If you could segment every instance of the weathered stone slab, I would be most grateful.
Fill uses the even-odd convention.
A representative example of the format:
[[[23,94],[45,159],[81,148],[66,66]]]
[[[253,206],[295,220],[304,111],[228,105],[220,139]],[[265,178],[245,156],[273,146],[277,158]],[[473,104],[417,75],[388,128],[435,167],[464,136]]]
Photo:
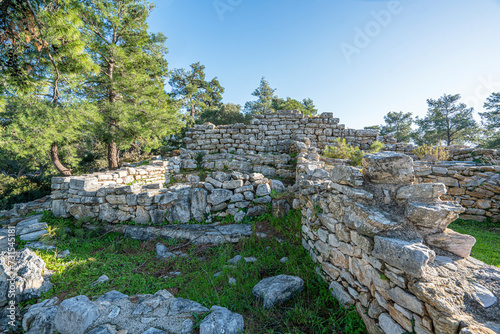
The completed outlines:
[[[299,276],[279,275],[272,277],[266,278],[260,281],[252,290],[253,296],[262,301],[265,308],[271,308],[272,306],[280,304],[287,301],[293,297],[293,296],[302,291],[304,282]]]
[[[96,320],[98,319],[100,315],[97,307],[84,295],[80,295],[63,301],[59,306],[54,320],[57,331],[63,334],[83,334],[88,327]]]
[[[401,153],[391,152],[386,151],[378,153],[365,155],[362,160],[363,170],[363,175],[370,181],[374,183],[399,184],[414,181],[413,159],[410,157]]]
[[[425,241],[430,245],[444,250],[465,258],[469,256],[472,248],[476,242],[476,239],[472,236],[458,233],[453,231],[449,229],[445,229],[443,233],[434,234],[426,236]]]
[[[435,259],[435,253],[423,244],[418,242],[410,242],[399,239],[377,236],[374,239],[375,243],[372,255],[377,258],[382,260],[397,268],[402,270],[411,275],[417,277],[421,277],[427,264]]]
[[[391,230],[396,228],[403,224],[403,222],[398,221],[388,213],[376,207],[367,206],[359,203],[352,203],[345,207],[345,212],[344,221],[347,226],[358,231],[361,234],[373,236],[381,232]]]

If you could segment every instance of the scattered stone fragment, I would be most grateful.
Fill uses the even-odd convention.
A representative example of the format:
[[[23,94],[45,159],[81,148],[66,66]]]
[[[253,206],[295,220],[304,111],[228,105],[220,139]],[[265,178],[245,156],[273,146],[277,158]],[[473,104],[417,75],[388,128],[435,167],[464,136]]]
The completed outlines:
[[[286,263],[288,261],[288,257],[284,257],[280,259],[281,264],[282,263]]]
[[[27,248],[36,249],[51,250],[55,250],[56,248],[56,247],[52,245],[48,245],[43,242],[39,241],[37,242],[31,242],[26,244],[25,247]]]
[[[103,275],[99,277],[96,281],[91,284],[91,286],[95,286],[96,285],[101,284],[109,280],[109,277],[107,275]]]
[[[229,277],[228,281],[229,283],[229,285],[231,285],[235,286],[237,283],[236,279],[233,277]]]
[[[244,258],[245,262],[250,263],[256,262],[257,260],[257,258],[253,257],[246,257]]]
[[[156,246],[156,258],[160,258],[164,259],[173,258],[177,256],[175,253],[171,252],[169,252],[167,247],[164,245],[160,243],[157,243]]]
[[[213,306],[210,310],[210,314],[201,322],[200,327],[200,334],[238,334],[243,333],[244,327],[244,322],[243,318],[240,314],[234,313],[225,308],[218,306]]]
[[[236,256],[229,260],[227,262],[233,265],[235,265],[241,261],[242,257],[243,256],[237,255]]]
[[[492,292],[482,285],[477,283],[471,283],[472,288],[473,286],[474,292],[474,298],[479,302],[482,307],[487,308],[488,308],[496,304],[498,300],[497,298]]]
[[[65,258],[69,256],[70,255],[70,251],[69,250],[65,250],[57,254],[57,258]]]
[[[279,275],[272,277],[266,278],[260,281],[252,290],[253,296],[262,301],[265,308],[269,308],[287,301],[293,297],[293,296],[302,291],[304,282],[299,276]]]

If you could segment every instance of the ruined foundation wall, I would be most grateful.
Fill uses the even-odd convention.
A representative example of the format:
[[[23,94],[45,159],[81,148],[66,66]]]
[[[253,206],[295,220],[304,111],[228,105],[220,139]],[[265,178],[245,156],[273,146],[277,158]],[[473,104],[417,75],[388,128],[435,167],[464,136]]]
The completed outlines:
[[[479,284],[487,290],[499,294],[499,284],[483,279],[479,272],[492,271],[500,278],[500,271],[468,256],[475,241],[473,237],[456,233],[446,228],[463,209],[458,204],[440,200],[446,190],[444,184],[438,183],[414,184],[413,160],[405,155],[388,152],[365,156],[362,169],[346,166],[324,166],[314,148],[308,150],[303,147],[298,157],[297,180],[300,190],[300,205],[302,212],[302,229],[303,245],[319,268],[319,274],[329,283],[332,294],[346,307],[354,305],[366,324],[370,333],[472,333],[494,333],[487,327],[494,328],[499,310],[498,306],[481,306],[475,298],[475,285]]]
[[[381,140],[377,130],[361,130],[347,129],[344,124],[339,124],[339,119],[333,117],[333,113],[324,113],[318,116],[311,117],[303,115],[300,111],[279,111],[275,113],[267,113],[263,115],[254,115],[250,125],[238,124],[216,126],[210,123],[195,126],[187,131],[185,139],[186,148],[197,151],[204,150],[210,153],[234,153],[242,154],[270,152],[277,153],[288,153],[291,144],[296,141],[310,140],[310,144],[321,149],[333,143],[338,137],[345,138],[349,144],[366,149],[377,139]]]
[[[461,204],[466,210],[459,216],[464,219],[483,221],[489,218],[496,222],[500,221],[500,166],[476,166],[465,163],[451,162],[445,162],[437,164],[417,163],[414,168],[418,183],[426,183],[439,182],[445,184],[447,188],[447,194],[442,197],[445,201],[455,201]]]
[[[52,202],[51,206],[53,214],[58,217],[95,218],[111,223],[131,221],[139,225],[172,223],[204,222],[212,214],[232,215],[241,220],[247,215],[259,215],[266,211],[268,203],[274,203],[270,195],[271,191],[284,192],[286,188],[281,181],[271,178],[291,179],[295,178],[295,166],[290,156],[285,154],[277,155],[254,155],[212,154],[201,156],[194,152],[182,149],[179,156],[170,158],[151,160],[148,165],[142,165],[135,167],[125,167],[115,171],[72,177],[53,177],[52,182]]]

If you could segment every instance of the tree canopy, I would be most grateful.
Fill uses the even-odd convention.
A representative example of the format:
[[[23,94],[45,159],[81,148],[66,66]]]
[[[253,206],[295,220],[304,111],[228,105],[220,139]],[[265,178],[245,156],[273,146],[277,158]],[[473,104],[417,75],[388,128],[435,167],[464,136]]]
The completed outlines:
[[[191,65],[191,70],[187,71],[184,69],[174,69],[170,78],[169,83],[172,88],[170,95],[174,98],[180,101],[183,106],[188,110],[190,115],[193,119],[206,109],[222,107],[222,96],[224,89],[220,84],[216,77],[208,81],[205,78],[205,66],[198,62]]]
[[[473,117],[473,108],[468,108],[466,104],[458,102],[461,98],[460,94],[452,95],[445,94],[437,100],[433,99],[427,99],[428,109],[426,116],[421,119],[417,117],[415,121],[419,128],[413,134],[413,138],[417,144],[427,143],[432,144],[439,144],[444,141],[446,145],[458,144],[462,144],[466,142],[474,142],[477,138],[478,130],[478,126]]]
[[[413,122],[412,113],[404,113],[401,111],[399,112],[389,112],[384,118],[385,124],[380,127],[380,134],[393,136],[398,142],[408,143],[410,139],[411,131],[411,127]]]
[[[118,150],[130,147],[133,143],[138,142],[147,149],[158,146],[164,137],[173,133],[179,125],[175,110],[171,108],[172,104],[164,90],[164,82],[168,74],[166,58],[167,48],[163,45],[166,39],[163,34],[149,34],[146,21],[155,5],[137,0],[87,0],[81,2],[81,12],[85,23],[84,27],[89,38],[88,50],[93,60],[99,67],[98,74],[88,79],[83,93],[89,100],[97,104],[101,119],[96,125],[96,129],[103,141],[108,145],[108,167],[113,169],[118,167]]]
[[[261,114],[268,112],[275,112],[279,110],[300,110],[304,115],[312,116],[317,114],[317,110],[312,99],[306,98],[301,101],[287,97],[286,100],[275,95],[276,89],[272,88],[267,80],[262,76],[259,87],[251,94],[257,98],[257,100],[245,102],[245,113],[254,115]]]

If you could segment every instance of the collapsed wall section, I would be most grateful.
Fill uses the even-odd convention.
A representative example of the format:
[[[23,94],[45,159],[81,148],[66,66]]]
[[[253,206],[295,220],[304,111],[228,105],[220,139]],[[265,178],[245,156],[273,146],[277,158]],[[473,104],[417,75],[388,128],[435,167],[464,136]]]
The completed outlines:
[[[307,149],[304,145],[298,157],[297,180],[300,190],[299,200],[302,211],[302,229],[303,245],[319,268],[319,273],[330,285],[331,292],[344,307],[354,306],[362,317],[370,333],[488,333],[500,330],[498,322],[499,306],[497,299],[500,293],[500,270],[469,257],[470,251],[475,242],[474,237],[459,234],[446,228],[464,210],[460,205],[439,199],[447,192],[443,183],[414,184],[413,160],[402,154],[387,152],[364,156],[362,169],[346,166],[325,166],[320,160],[315,148]]]

